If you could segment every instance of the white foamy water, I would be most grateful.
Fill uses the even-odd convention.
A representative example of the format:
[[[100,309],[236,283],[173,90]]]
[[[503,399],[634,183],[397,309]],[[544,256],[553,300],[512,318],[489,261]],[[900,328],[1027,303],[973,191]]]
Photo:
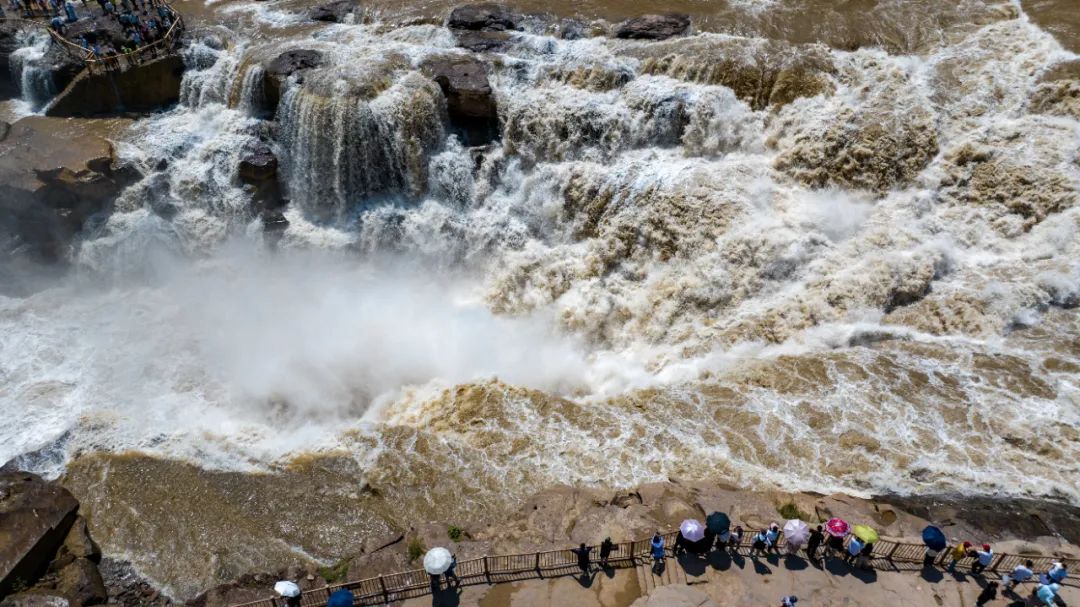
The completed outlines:
[[[553,482],[632,484],[676,475],[812,490],[1000,492],[1078,498],[1077,321],[1080,121],[1064,105],[1033,104],[1051,67],[1074,56],[1021,15],[945,34],[927,55],[895,55],[874,47],[847,51],[714,34],[661,43],[555,39],[538,32],[516,33],[488,64],[502,135],[490,148],[467,149],[447,121],[441,90],[418,69],[431,56],[460,53],[446,29],[430,26],[337,25],[271,45],[210,34],[190,47],[180,108],[142,121],[121,151],[146,174],[80,242],[71,283],[0,304],[0,399],[10,421],[0,426],[0,460],[44,448],[29,464],[55,474],[75,452],[137,450],[223,469],[269,469],[303,453],[355,448],[358,435],[386,450],[395,427],[419,431],[459,458],[441,463],[448,479],[463,470],[502,479],[510,496]],[[261,248],[261,225],[237,179],[243,149],[261,139],[273,147],[281,161],[289,224],[273,253]],[[328,65],[285,82],[274,125],[263,117],[265,62],[287,48],[319,49]],[[409,477],[408,462],[425,455],[404,450],[402,470],[381,472],[403,484],[429,482]],[[291,18],[260,8],[254,16],[284,29]]]

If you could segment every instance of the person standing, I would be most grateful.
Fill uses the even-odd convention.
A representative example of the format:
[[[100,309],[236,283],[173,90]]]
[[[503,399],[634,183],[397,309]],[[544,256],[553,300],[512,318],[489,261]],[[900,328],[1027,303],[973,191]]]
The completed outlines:
[[[819,525],[812,531],[808,539],[806,550],[807,557],[811,561],[815,561],[817,558],[816,554],[819,547],[824,539],[823,527]]]
[[[447,581],[448,588],[451,578],[457,587],[460,587],[461,583],[460,578],[457,576],[455,571],[457,563],[456,554],[453,554],[450,566],[448,568],[443,574]]]
[[[991,601],[997,598],[998,581],[991,581],[987,585],[978,596],[976,600],[976,607],[982,607]]]
[[[1034,564],[1032,560],[1028,560],[1023,564],[1017,566],[1008,577],[1008,581],[1005,585],[1005,590],[1010,590],[1014,588],[1019,584],[1029,580],[1034,576],[1033,568]]]
[[[959,562],[968,555],[968,553],[971,547],[971,542],[966,541],[961,544],[956,545],[950,552],[950,556],[951,560],[946,570],[951,573],[955,573],[956,567]]]
[[[798,601],[797,597],[793,595],[789,596],[786,596],[781,599],[780,607],[794,607]]]
[[[1048,570],[1047,575],[1048,580],[1052,583],[1062,583],[1066,578],[1068,573],[1067,568],[1064,564],[1058,561],[1054,561],[1050,569]]]
[[[751,556],[755,556],[759,554],[765,554],[768,546],[768,534],[767,529],[761,529],[753,538],[750,553]]]
[[[573,549],[570,551],[577,555],[578,566],[582,571],[584,575],[588,575],[591,569],[590,556],[591,549],[587,547],[585,543],[581,543],[578,549]]]
[[[717,550],[722,550],[727,547],[730,541],[731,535],[731,531],[729,527],[720,532],[716,537],[716,542],[715,546]]]
[[[844,562],[849,564],[858,556],[859,556],[865,544],[857,537],[852,536],[847,547],[847,552],[844,557]]]
[[[740,526],[736,526],[734,531],[732,532],[728,541],[728,548],[734,553],[736,553],[741,545],[744,535],[744,529]]]
[[[767,532],[767,552],[772,553],[779,554],[779,539],[780,531],[779,527],[776,523],[772,523]]]
[[[610,537],[606,537],[600,546],[600,563],[601,567],[606,568],[608,567],[608,562],[610,555],[614,548],[614,544]]]
[[[983,544],[980,550],[976,550],[975,553],[976,560],[972,565],[971,572],[974,576],[980,574],[991,564],[993,557],[993,553],[989,544]]]
[[[650,550],[654,563],[653,568],[654,574],[658,571],[662,570],[664,562],[665,556],[664,541],[658,530],[650,542]]]

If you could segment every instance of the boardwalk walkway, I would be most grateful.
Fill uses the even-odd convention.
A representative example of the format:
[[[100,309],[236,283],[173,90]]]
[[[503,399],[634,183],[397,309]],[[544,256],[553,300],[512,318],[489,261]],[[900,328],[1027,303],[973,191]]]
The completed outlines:
[[[622,543],[612,555],[611,565],[614,570],[634,569],[641,593],[646,594],[661,586],[715,582],[720,583],[725,573],[733,564],[741,569],[751,564],[756,573],[765,574],[771,571],[767,563],[791,565],[782,557],[752,558],[748,555],[753,533],[747,532],[737,552],[713,551],[707,558],[688,555],[672,556],[671,550],[677,533],[664,535],[668,556],[665,567],[659,574],[653,573],[648,539]],[[581,572],[576,565],[576,556],[567,549],[524,554],[489,556],[459,562],[456,571],[464,587],[578,576]],[[344,588],[354,593],[355,605],[380,605],[413,599],[433,593],[429,575],[421,569],[315,589],[303,594],[302,607],[324,607],[331,592]],[[902,573],[929,573],[921,567],[926,550],[923,545],[882,540],[874,544],[872,564],[875,570]],[[1055,559],[1065,563],[1073,574],[1065,584],[1080,587],[1075,575],[1080,567],[1080,560],[1006,554],[998,554],[987,569],[986,579],[998,578],[1026,560],[1034,560],[1036,571],[1046,571]],[[824,569],[839,575],[861,576],[833,558]],[[277,599],[267,598],[232,607],[278,607]],[[946,551],[939,556],[932,571],[939,577],[946,560]],[[961,572],[969,570],[972,559],[967,557],[958,565]],[[803,558],[797,558],[791,562],[803,562],[802,570],[809,566]]]

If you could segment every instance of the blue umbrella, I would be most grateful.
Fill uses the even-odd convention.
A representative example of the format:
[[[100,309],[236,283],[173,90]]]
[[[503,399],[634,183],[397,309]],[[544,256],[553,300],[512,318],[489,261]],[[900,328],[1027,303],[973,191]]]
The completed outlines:
[[[936,551],[940,551],[946,548],[947,542],[944,533],[938,528],[934,526],[927,526],[922,533],[923,540],[926,546],[932,550]]]
[[[327,603],[327,607],[353,607],[354,595],[349,591],[345,589],[340,589],[331,594]]]
[[[722,533],[730,528],[730,518],[724,513],[718,512],[714,512],[706,518],[706,526],[709,531],[716,534]]]

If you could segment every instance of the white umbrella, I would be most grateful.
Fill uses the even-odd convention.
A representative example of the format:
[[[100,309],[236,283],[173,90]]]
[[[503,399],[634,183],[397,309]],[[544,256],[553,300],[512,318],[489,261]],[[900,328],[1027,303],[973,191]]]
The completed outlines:
[[[274,587],[275,592],[284,597],[295,597],[300,596],[301,592],[300,588],[294,583],[290,581],[278,581]]]
[[[705,528],[699,521],[692,519],[685,519],[680,526],[680,531],[684,539],[694,542],[696,542],[704,538]]]
[[[800,546],[806,543],[809,537],[810,531],[809,526],[804,522],[798,519],[794,519],[786,522],[783,528],[785,540],[792,545]]]
[[[453,555],[445,548],[439,546],[428,551],[425,555],[423,563],[426,571],[432,575],[440,575],[446,572],[450,568],[453,561]]]

